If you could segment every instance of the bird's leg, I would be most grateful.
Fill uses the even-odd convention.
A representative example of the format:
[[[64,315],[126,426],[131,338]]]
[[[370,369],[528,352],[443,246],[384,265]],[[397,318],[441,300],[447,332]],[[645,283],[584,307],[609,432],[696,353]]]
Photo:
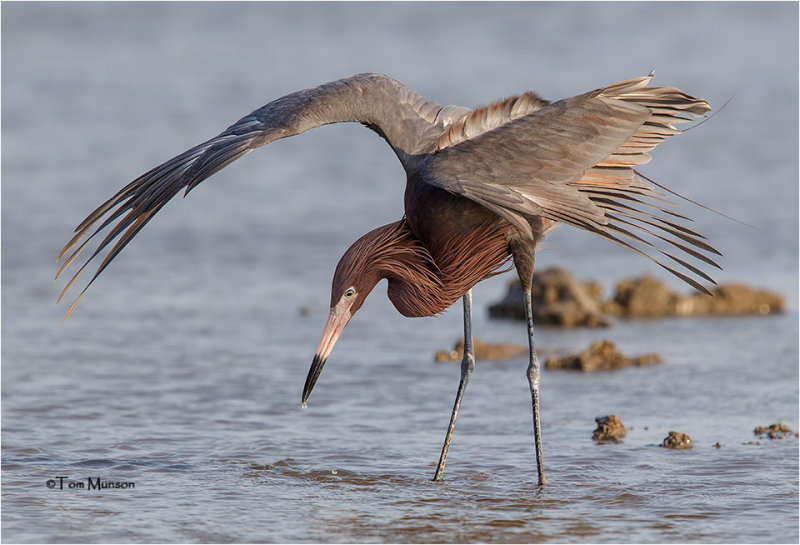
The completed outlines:
[[[533,313],[531,291],[530,289],[525,289],[524,296],[524,303],[529,339],[530,359],[527,374],[529,382],[532,399],[533,423],[535,447],[536,459],[539,485],[546,485],[546,480],[543,471],[539,412],[539,399],[538,392],[539,386],[540,364],[535,350],[534,339]]]
[[[463,295],[464,323],[464,345],[463,356],[461,364],[461,376],[450,421],[439,462],[433,480],[438,481],[442,481],[442,475],[454,429],[458,411],[462,400],[463,393],[466,388],[470,374],[475,369],[475,358],[473,346],[471,322],[471,307],[472,299],[470,289]]]

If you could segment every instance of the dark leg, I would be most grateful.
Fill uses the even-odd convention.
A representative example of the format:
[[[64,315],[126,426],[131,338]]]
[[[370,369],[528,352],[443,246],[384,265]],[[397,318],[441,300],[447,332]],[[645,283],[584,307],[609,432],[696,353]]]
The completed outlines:
[[[475,366],[475,360],[471,328],[471,289],[463,296],[464,318],[464,352],[461,364],[461,374],[460,381],[448,429],[439,462],[433,480],[436,481],[441,481],[444,467],[455,425],[457,414],[460,406],[463,393],[467,385],[469,377]]]
[[[543,470],[539,411],[538,388],[539,384],[540,366],[538,358],[535,351],[534,340],[533,312],[530,289],[526,289],[524,293],[524,302],[528,331],[529,338],[530,360],[527,372],[532,398],[533,422],[536,459],[539,485],[545,485],[546,481]]]

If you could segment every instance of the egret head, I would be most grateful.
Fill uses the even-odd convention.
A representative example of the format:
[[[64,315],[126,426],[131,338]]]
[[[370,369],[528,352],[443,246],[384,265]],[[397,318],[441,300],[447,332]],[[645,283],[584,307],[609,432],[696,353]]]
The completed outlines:
[[[381,279],[380,264],[381,250],[385,237],[386,225],[368,233],[356,241],[344,254],[337,265],[332,283],[330,309],[327,321],[304,386],[302,401],[304,406],[338,338],[349,321],[362,305],[369,294]]]

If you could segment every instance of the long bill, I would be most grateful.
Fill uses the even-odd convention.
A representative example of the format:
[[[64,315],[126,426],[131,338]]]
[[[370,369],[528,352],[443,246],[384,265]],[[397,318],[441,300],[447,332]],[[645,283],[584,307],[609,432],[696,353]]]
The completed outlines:
[[[334,307],[330,313],[328,319],[324,328],[321,340],[315,354],[312,364],[306,379],[302,396],[302,406],[306,407],[306,402],[338,338],[351,317],[350,309],[341,309],[337,311]]]

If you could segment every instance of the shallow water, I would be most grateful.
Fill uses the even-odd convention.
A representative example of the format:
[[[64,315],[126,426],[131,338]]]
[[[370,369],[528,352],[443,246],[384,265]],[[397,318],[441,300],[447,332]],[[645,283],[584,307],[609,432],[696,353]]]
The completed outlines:
[[[2,540],[10,542],[796,542],[798,538],[798,438],[757,441],[752,429],[780,421],[798,430],[797,6],[793,4],[301,4],[2,4],[3,135],[2,160]],[[462,407],[443,483],[431,483],[458,379],[458,365],[432,363],[433,352],[457,341],[462,326],[459,306],[438,318],[409,320],[397,315],[379,287],[343,334],[304,411],[299,396],[327,313],[330,279],[339,255],[361,234],[402,215],[403,171],[383,142],[358,126],[328,127],[260,149],[161,212],[95,284],[66,324],[59,323],[66,307],[53,304],[63,283],[53,284],[54,257],[83,215],[136,175],[215,133],[271,98],[355,72],[385,71],[438,102],[476,105],[529,88],[556,99],[657,69],[656,84],[675,84],[720,106],[735,92],[734,101],[714,120],[659,147],[646,174],[753,226],[752,230],[687,204],[697,228],[725,253],[717,280],[767,287],[787,297],[788,311],[779,316],[618,322],[609,330],[537,328],[537,343],[543,352],[578,352],[597,339],[610,338],[627,354],[660,353],[664,364],[603,374],[544,372],[541,385],[545,467],[550,485],[536,487],[524,358],[477,365]],[[540,268],[558,265],[610,287],[623,278],[650,272],[682,289],[646,261],[564,226],[550,235],[536,262]],[[484,308],[502,295],[508,275],[486,281],[474,290],[475,332],[484,341],[525,343],[522,323],[488,320]],[[591,440],[595,416],[618,414],[630,431],[622,444],[600,445]],[[693,451],[670,451],[657,446],[673,428],[694,438]],[[133,488],[89,490],[87,478],[132,483]]]

